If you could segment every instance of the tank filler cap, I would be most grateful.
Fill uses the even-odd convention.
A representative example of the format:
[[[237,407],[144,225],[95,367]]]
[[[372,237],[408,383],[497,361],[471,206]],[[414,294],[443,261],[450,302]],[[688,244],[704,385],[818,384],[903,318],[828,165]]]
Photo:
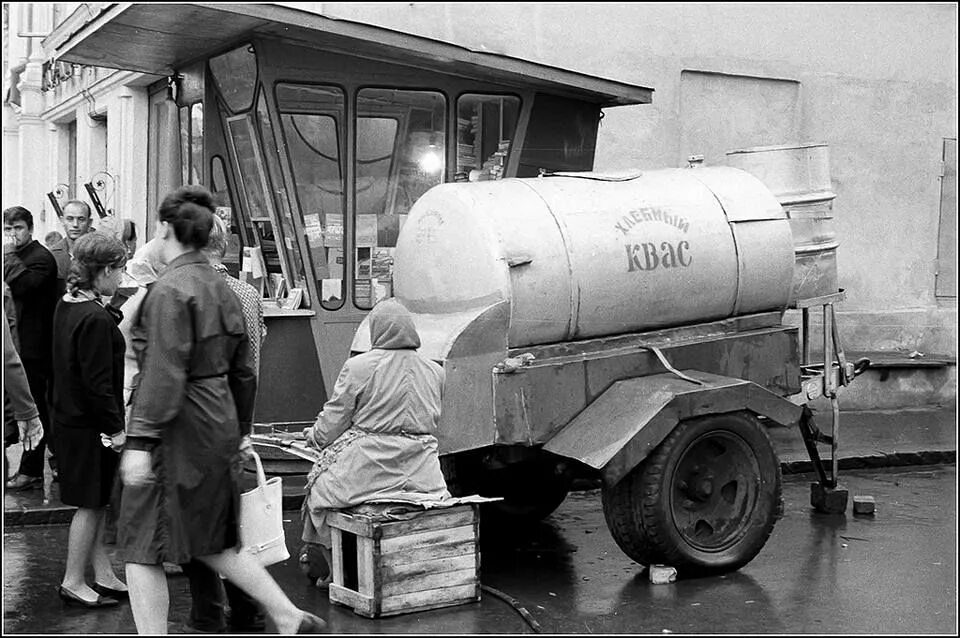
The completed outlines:
[[[531,353],[524,353],[514,357],[509,357],[498,363],[494,366],[493,371],[496,374],[511,374],[520,371],[524,368],[528,367],[535,361],[535,356]]]

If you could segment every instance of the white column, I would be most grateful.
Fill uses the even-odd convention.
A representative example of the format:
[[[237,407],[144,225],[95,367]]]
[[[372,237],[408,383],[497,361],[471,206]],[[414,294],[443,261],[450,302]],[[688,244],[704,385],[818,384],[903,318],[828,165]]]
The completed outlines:
[[[11,106],[3,105],[3,111],[2,154],[2,208],[18,205],[21,197],[19,162],[19,129],[18,116]]]
[[[62,184],[68,187],[74,176],[70,174],[71,160],[70,156],[71,148],[70,144],[71,128],[71,124],[69,122],[60,124],[53,124],[52,127],[55,132],[53,136],[54,162],[55,173],[53,179],[56,185]]]
[[[61,181],[61,156],[66,156],[69,152],[69,145],[67,140],[67,149],[64,148],[63,130],[54,122],[46,121],[47,136],[47,165],[50,169],[47,179],[47,186],[44,192],[44,204],[46,208],[45,233],[55,229],[63,235],[62,224],[59,220],[55,209],[47,196],[48,192],[56,192],[57,186]],[[69,162],[68,157],[64,157],[68,166]]]
[[[148,94],[145,88],[124,86],[117,91],[113,109],[109,117],[110,124],[109,135],[118,141],[116,148],[118,155],[111,159],[111,166],[115,167],[118,185],[114,208],[120,219],[131,219],[136,225],[139,246],[144,242],[147,215],[146,206],[148,127]]]
[[[77,146],[77,198],[93,206],[84,184],[93,181],[97,173],[107,170],[107,126],[104,122],[93,119],[91,115],[106,113],[106,96],[102,93],[92,93],[88,91],[83,101],[79,103],[76,112]],[[91,68],[85,68],[82,86],[89,86],[88,76],[94,72]],[[93,215],[94,227],[100,227],[100,219],[94,210]],[[106,194],[99,193],[101,201],[105,199]]]
[[[50,222],[49,217],[56,217],[46,202],[45,193],[49,191],[49,183],[52,167],[48,166],[47,141],[47,126],[41,115],[44,109],[44,99],[41,91],[42,71],[42,58],[38,55],[33,55],[27,63],[23,72],[18,86],[21,96],[21,112],[19,116],[19,147],[17,157],[18,166],[15,172],[20,191],[17,204],[24,206],[33,213],[35,228],[34,235],[41,238]]]

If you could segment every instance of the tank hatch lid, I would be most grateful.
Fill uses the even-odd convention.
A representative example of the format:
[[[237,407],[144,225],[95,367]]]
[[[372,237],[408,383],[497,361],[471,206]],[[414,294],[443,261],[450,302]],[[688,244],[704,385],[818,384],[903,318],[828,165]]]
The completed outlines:
[[[267,37],[347,55],[409,66],[429,72],[441,73],[581,100],[602,107],[651,103],[654,89],[555,67],[485,50],[482,44],[470,47],[336,17],[324,3],[84,3],[43,40],[43,48],[52,60],[168,76],[185,65],[223,51],[247,39]]]

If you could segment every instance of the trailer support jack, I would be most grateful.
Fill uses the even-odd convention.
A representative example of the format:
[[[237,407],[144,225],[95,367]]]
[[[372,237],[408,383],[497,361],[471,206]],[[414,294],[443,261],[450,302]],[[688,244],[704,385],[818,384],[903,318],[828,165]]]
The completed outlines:
[[[830,399],[832,416],[831,434],[827,435],[821,432],[814,423],[812,411],[804,405],[799,425],[804,443],[820,481],[811,485],[810,504],[820,513],[837,514],[845,512],[848,500],[848,491],[838,487],[838,451],[840,414],[837,393],[838,386],[845,386],[855,376],[863,372],[870,363],[866,360],[858,361],[855,366],[848,366],[840,341],[835,319],[834,304],[846,298],[841,289],[837,294],[803,300],[796,304],[802,311],[801,336],[802,340],[801,363],[807,371],[820,366],[810,366],[810,335],[808,315],[810,308],[821,306],[823,322],[823,363],[820,376],[822,383],[822,396]],[[829,444],[831,449],[829,476],[817,448],[818,443]]]
[[[824,443],[833,444],[833,437],[822,433],[814,423],[812,411],[804,406],[799,425],[802,437],[807,450],[818,476],[819,481],[810,484],[810,502],[812,507],[819,512],[829,514],[841,514],[845,512],[848,504],[848,490],[838,487],[836,471],[832,469],[828,476],[818,450],[817,443]]]

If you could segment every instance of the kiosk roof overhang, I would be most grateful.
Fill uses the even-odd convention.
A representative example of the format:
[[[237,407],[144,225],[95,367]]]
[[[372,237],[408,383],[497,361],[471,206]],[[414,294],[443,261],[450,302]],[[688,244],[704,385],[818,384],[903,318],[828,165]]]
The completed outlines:
[[[98,12],[91,3],[83,5],[44,40],[44,46],[54,60],[166,76],[188,63],[230,48],[244,39],[258,36],[277,37],[297,43],[345,54],[395,63],[522,88],[532,89],[607,106],[651,103],[653,89],[589,75],[386,29],[381,27],[334,18],[277,4],[220,4],[102,3]]]

